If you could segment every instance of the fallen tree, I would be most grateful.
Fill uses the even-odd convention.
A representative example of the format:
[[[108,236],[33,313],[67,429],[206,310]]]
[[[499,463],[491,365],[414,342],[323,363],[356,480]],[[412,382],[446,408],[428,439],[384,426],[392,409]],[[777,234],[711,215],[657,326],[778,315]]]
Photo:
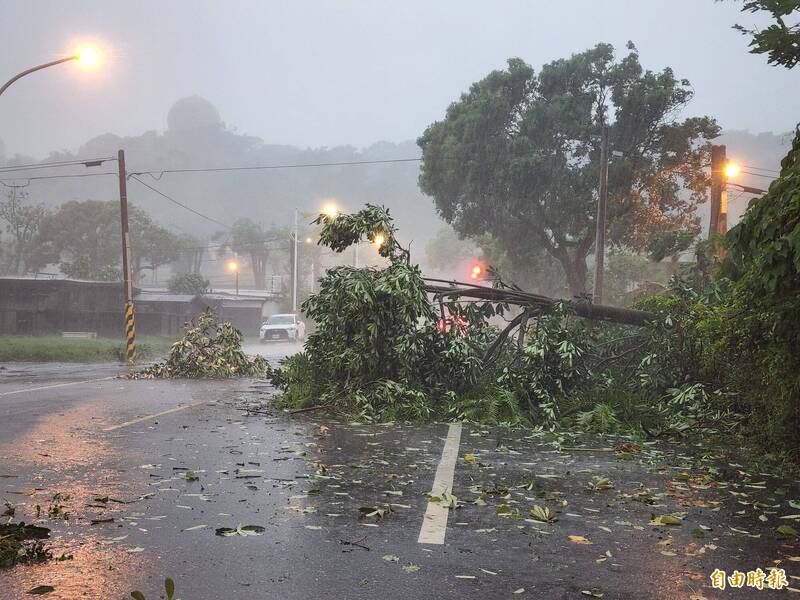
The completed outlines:
[[[498,279],[492,287],[424,278],[418,266],[411,262],[409,252],[397,243],[391,218],[385,208],[370,205],[354,215],[320,216],[316,223],[322,224],[320,243],[339,253],[360,240],[382,241],[378,252],[390,262],[386,268],[339,266],[328,270],[320,281],[319,291],[303,303],[303,311],[317,326],[308,337],[304,351],[284,360],[271,379],[283,393],[279,403],[295,410],[323,406],[345,412],[364,420],[466,419],[485,422],[554,427],[582,422],[587,429],[609,432],[626,425],[656,433],[662,429],[727,428],[732,421],[716,397],[700,386],[685,390],[685,382],[653,342],[668,339],[669,319],[642,311],[557,300],[523,291]]]
[[[479,299],[494,302],[515,305],[532,314],[551,311],[556,304],[564,301],[516,289],[482,286],[456,281],[452,281],[430,278],[423,278],[426,283],[426,290],[438,299],[458,300],[464,298]],[[645,311],[592,303],[587,301],[575,300],[568,303],[571,311],[577,316],[589,319],[628,325],[641,326],[645,325],[653,319],[653,315]],[[448,283],[448,286],[435,284]]]

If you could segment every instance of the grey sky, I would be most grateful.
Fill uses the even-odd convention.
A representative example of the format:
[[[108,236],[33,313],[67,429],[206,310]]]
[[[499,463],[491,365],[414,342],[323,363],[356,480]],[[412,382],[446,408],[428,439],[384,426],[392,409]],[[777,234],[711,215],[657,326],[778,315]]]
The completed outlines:
[[[180,97],[198,93],[215,104],[228,125],[271,142],[305,146],[364,145],[380,140],[398,141],[416,138],[470,83],[503,66],[507,57],[520,56],[535,67],[603,41],[613,43],[622,54],[626,40],[634,40],[646,68],[674,67],[677,76],[689,78],[697,91],[690,113],[714,115],[724,128],[783,131],[793,128],[800,113],[799,73],[767,66],[764,57],[747,54],[748,39],[729,28],[734,23],[752,24],[755,17],[739,14],[740,2],[703,0],[581,0],[475,1],[458,0],[346,1],[190,1],[138,0],[134,2],[0,0],[1,81],[25,68],[61,56],[80,39],[98,39],[112,54],[99,72],[84,73],[67,64],[21,79],[0,98],[0,134],[7,152],[43,156],[51,150],[71,149],[105,131],[127,136],[165,128],[167,109]]]

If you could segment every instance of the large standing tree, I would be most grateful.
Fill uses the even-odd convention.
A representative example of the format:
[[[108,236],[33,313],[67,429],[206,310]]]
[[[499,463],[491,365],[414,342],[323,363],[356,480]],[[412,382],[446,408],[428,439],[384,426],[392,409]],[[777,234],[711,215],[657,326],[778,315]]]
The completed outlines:
[[[30,270],[29,258],[35,246],[35,240],[41,223],[47,213],[47,209],[41,204],[30,205],[25,203],[28,194],[11,187],[6,200],[0,202],[0,220],[6,223],[6,232],[12,237],[5,249],[3,271],[16,275],[23,275]]]
[[[55,211],[46,215],[41,222],[30,261],[32,268],[41,268],[49,264],[60,264],[62,271],[71,276],[94,279],[119,278],[118,266],[121,261],[121,232],[118,201],[67,201]],[[155,268],[177,258],[180,243],[176,236],[155,223],[147,213],[132,205],[128,208],[134,272],[138,272],[143,262]]]
[[[588,257],[594,244],[601,131],[608,124],[613,157],[609,176],[608,243],[639,251],[655,233],[670,229],[697,227],[696,204],[704,200],[708,182],[709,140],[719,134],[717,124],[709,117],[678,119],[693,95],[689,84],[667,68],[660,72],[644,71],[632,43],[627,56],[615,61],[613,46],[601,44],[590,50],[544,65],[538,75],[522,59],[510,59],[506,70],[491,72],[448,108],[445,119],[429,126],[418,142],[424,154],[419,186],[433,198],[438,211],[462,235],[472,236],[489,233],[498,241],[513,262],[522,266],[546,253],[560,262],[573,295],[585,293]]]
[[[273,227],[267,228],[248,218],[243,218],[233,223],[228,234],[229,240],[226,245],[233,251],[239,255],[249,256],[249,260],[253,275],[256,288],[262,290],[266,289],[266,271],[272,251],[277,248],[284,249],[288,242],[288,236],[285,230]]]
[[[155,282],[158,267],[172,262],[178,259],[182,251],[182,238],[153,222],[146,214],[142,213],[142,217],[134,230],[138,235],[135,239],[135,251],[134,257],[137,272],[146,269],[151,270],[153,279]],[[147,266],[142,266],[143,261]]]

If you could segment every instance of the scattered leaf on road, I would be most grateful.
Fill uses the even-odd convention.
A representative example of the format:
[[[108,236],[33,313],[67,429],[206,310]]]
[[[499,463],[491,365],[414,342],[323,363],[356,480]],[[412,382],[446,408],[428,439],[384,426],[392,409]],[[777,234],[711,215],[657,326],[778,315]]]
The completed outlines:
[[[592,543],[586,537],[579,535],[570,535],[566,537],[570,541],[574,543],[588,545]]]

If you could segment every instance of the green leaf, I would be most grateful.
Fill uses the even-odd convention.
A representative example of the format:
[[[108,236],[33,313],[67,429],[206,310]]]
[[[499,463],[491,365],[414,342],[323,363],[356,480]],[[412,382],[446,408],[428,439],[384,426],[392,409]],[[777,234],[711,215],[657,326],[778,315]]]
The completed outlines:
[[[535,520],[546,523],[552,523],[558,521],[558,519],[552,512],[548,507],[544,507],[536,505],[532,507],[530,512],[530,516]]]
[[[55,587],[48,585],[39,585],[26,592],[31,595],[43,595],[55,591]]]
[[[782,525],[778,527],[777,526],[776,531],[780,534],[787,537],[797,537],[798,533],[796,529],[789,525]]]
[[[165,578],[165,591],[167,595],[167,600],[174,600],[175,585],[173,580],[170,578]]]
[[[682,520],[679,516],[668,514],[666,515],[657,516],[653,515],[651,519],[650,524],[655,525],[663,525],[678,526],[682,524]]]
[[[215,534],[222,537],[241,536],[247,536],[260,535],[264,533],[265,529],[264,527],[255,525],[248,525],[244,526],[240,523],[236,528],[228,528],[224,527],[215,529]]]

